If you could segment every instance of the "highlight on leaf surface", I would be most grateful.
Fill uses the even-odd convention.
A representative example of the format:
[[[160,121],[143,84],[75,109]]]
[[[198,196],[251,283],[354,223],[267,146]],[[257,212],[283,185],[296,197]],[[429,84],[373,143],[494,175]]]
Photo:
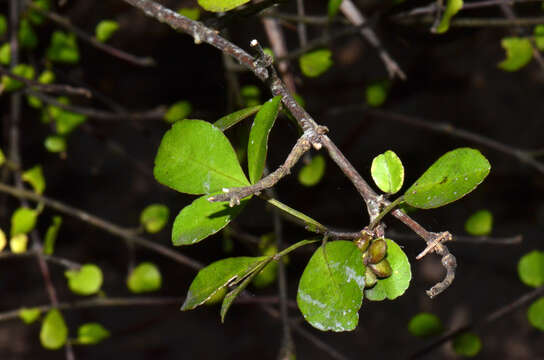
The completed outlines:
[[[40,341],[43,347],[47,349],[54,350],[58,349],[65,345],[68,335],[68,329],[66,325],[63,317],[59,310],[55,309],[51,309],[46,315],[43,321],[40,332]]]
[[[379,155],[374,158],[371,167],[371,174],[374,181],[380,190],[389,194],[393,194],[399,191],[403,185],[404,177],[404,167],[399,157],[392,151],[389,150],[384,153]]]
[[[78,335],[76,341],[77,344],[87,345],[91,345],[96,344],[102,341],[110,336],[110,332],[99,323],[88,323],[81,325],[78,329]]]
[[[208,11],[213,12],[223,12],[231,10],[246,3],[251,0],[198,0],[198,4],[203,8]]]
[[[498,67],[506,71],[514,72],[520,69],[526,65],[531,61],[533,54],[533,49],[530,41],[528,38],[508,37],[502,39],[501,44],[506,52],[506,59],[499,63]]]
[[[35,226],[37,221],[38,213],[36,210],[24,207],[20,207],[12,214],[11,221],[11,238],[20,234],[25,234],[33,230]]]
[[[365,297],[372,301],[381,301],[387,298],[387,299],[392,300],[402,295],[408,288],[412,277],[410,263],[404,251],[393,241],[389,239],[385,239],[387,243],[387,254],[385,258],[392,268],[392,272],[390,276],[386,278],[378,280],[375,286],[369,289],[364,289]]]
[[[492,213],[488,210],[479,210],[470,216],[465,223],[465,229],[470,235],[477,236],[483,236],[488,235],[491,233],[493,225],[493,217]]]
[[[30,324],[38,320],[41,314],[41,312],[39,308],[22,308],[19,312],[19,318],[26,324]]]
[[[529,321],[532,326],[541,331],[544,331],[544,297],[540,297],[540,298],[533,302],[530,306],[527,312],[527,316]]]
[[[102,20],[96,25],[95,30],[95,36],[97,40],[104,43],[108,41],[114,34],[119,28],[119,24],[115,21],[111,20]]]
[[[358,323],[359,317],[358,312],[362,304],[365,281],[365,269],[360,251],[354,243],[349,241],[334,241],[318,248],[309,261],[300,279],[297,294],[297,304],[306,321],[316,328],[323,331],[331,330],[337,332],[354,330]]]
[[[162,284],[162,276],[160,272],[158,267],[154,264],[150,262],[143,262],[133,269],[127,280],[127,285],[130,291],[134,293],[140,293],[151,292],[159,290]]]
[[[454,351],[459,355],[467,357],[474,357],[480,352],[482,345],[480,338],[476,335],[472,333],[463,333],[455,337],[452,343]]]
[[[249,183],[239,163],[235,152],[230,143],[221,130],[209,123],[201,120],[192,120],[186,119],[174,123],[171,128],[164,135],[155,158],[154,175],[159,182],[180,192],[197,195],[214,193],[220,191],[224,188],[248,186]]]
[[[169,211],[168,207],[162,204],[151,204],[144,209],[141,213],[140,218],[140,222],[148,233],[156,233],[160,231],[165,226],[168,221],[169,215]]]
[[[164,116],[164,120],[169,123],[173,123],[177,121],[185,119],[189,116],[192,111],[192,106],[190,102],[185,100],[183,100],[175,103],[170,106],[166,112]]]
[[[312,157],[311,161],[303,166],[300,170],[298,174],[298,180],[302,185],[310,187],[318,184],[321,180],[325,172],[326,164],[326,159],[321,155],[319,154]]]
[[[80,269],[74,270],[67,270],[65,273],[70,290],[76,294],[86,296],[96,294],[101,288],[103,281],[103,275],[101,269],[97,266],[93,264],[84,264]]]
[[[440,207],[457,200],[474,190],[485,178],[489,173],[491,166],[486,158],[477,150],[469,148],[459,148],[446,153],[442,156],[426,170],[424,174],[405,192],[404,199],[410,205],[417,208],[427,209]]]
[[[445,32],[449,29],[451,18],[459,12],[463,6],[463,0],[448,0],[446,6],[443,16],[440,22],[435,30],[435,32],[440,34]]]
[[[332,54],[330,50],[326,49],[321,49],[306,53],[299,58],[299,65],[301,70],[304,75],[311,78],[320,76],[328,70],[333,64],[333,62],[331,58]]]
[[[411,318],[408,325],[408,329],[411,334],[415,336],[424,338],[429,337],[440,334],[444,329],[443,325],[441,321],[436,315],[429,313],[422,312],[416,315]]]
[[[518,264],[518,274],[522,282],[527,285],[536,288],[544,285],[544,252],[542,251],[534,250],[524,255],[520,260]]]

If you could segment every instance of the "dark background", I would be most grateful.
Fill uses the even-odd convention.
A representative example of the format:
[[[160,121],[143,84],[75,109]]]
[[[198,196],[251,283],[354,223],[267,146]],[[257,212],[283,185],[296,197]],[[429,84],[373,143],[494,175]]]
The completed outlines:
[[[372,157],[392,148],[404,162],[408,186],[442,153],[461,146],[477,147],[490,161],[493,169],[483,184],[466,198],[442,208],[413,214],[428,230],[464,234],[463,223],[476,210],[487,208],[495,215],[494,237],[524,235],[522,245],[501,246],[454,243],[449,246],[459,262],[455,284],[432,301],[423,292],[443,277],[439,258],[431,255],[416,263],[415,256],[425,247],[421,240],[397,239],[412,261],[413,281],[406,293],[396,301],[363,302],[358,329],[349,333],[321,333],[307,325],[308,330],[350,358],[405,358],[427,342],[410,336],[406,327],[410,317],[424,310],[437,314],[448,328],[478,319],[531,290],[518,280],[516,268],[520,256],[533,249],[542,249],[544,177],[513,157],[470,142],[351,111],[333,115],[330,110],[364,102],[364,88],[372,82],[388,76],[374,50],[358,35],[337,39],[330,45],[335,64],[322,78],[304,79],[293,62],[298,88],[316,122],[329,127],[331,138],[368,181]],[[371,2],[359,1],[362,10],[374,19],[380,16],[375,28],[381,40],[409,77],[405,82],[394,81],[384,109],[453,125],[523,149],[543,148],[544,70],[534,61],[516,73],[503,72],[495,65],[505,57],[499,41],[510,34],[508,28],[452,29],[445,35],[431,35],[427,26],[400,26],[389,21],[387,8]],[[116,19],[122,26],[110,43],[133,54],[153,56],[159,66],[143,69],[109,56],[80,41],[81,64],[56,68],[60,83],[77,81],[99,90],[132,111],[146,110],[186,98],[194,105],[191,117],[214,121],[228,112],[225,76],[220,53],[208,45],[195,45],[191,38],[153,20],[118,0],[91,1],[73,0],[58,11],[90,34],[102,18]],[[46,195],[126,227],[137,226],[140,212],[146,205],[160,201],[171,208],[171,220],[165,231],[148,238],[169,246],[171,221],[193,198],[167,189],[153,180],[151,173],[155,152],[168,124],[158,121],[101,121],[90,119],[70,136],[66,160],[45,151],[42,143],[51,130],[40,122],[38,112],[25,106],[22,119],[22,162],[24,169],[42,163],[47,181]],[[157,296],[180,296],[179,306],[80,309],[64,311],[72,337],[79,323],[97,321],[112,331],[112,337],[97,346],[75,347],[76,359],[122,358],[133,359],[214,359],[276,358],[281,336],[280,324],[253,305],[233,305],[224,325],[220,324],[218,307],[203,307],[183,314],[178,310],[195,271],[139,248],[135,258],[158,263],[163,275],[163,287]],[[341,229],[358,230],[369,221],[362,202],[348,179],[328,160],[326,178],[315,188],[303,188],[292,175],[275,187],[282,201],[324,223]],[[104,292],[110,296],[131,296],[125,285],[128,256],[124,242],[85,223],[64,216],[55,254],[82,263],[98,263],[105,275]],[[484,346],[477,358],[526,359],[544,358],[543,334],[529,325],[523,308],[479,331]],[[34,257],[0,261],[0,311],[49,303]],[[39,344],[39,325],[14,320],[0,324],[0,359],[63,359],[63,351],[44,351]],[[279,166],[296,140],[296,129],[283,117],[272,131],[269,150],[269,168]],[[271,213],[256,199],[235,222],[240,228],[258,236],[272,231]],[[228,28],[233,42],[246,49],[254,37],[267,44],[259,19],[243,19]],[[223,257],[221,236],[213,236],[197,245],[178,250],[207,264]],[[288,269],[290,298],[294,300],[299,278],[311,254],[302,250],[293,254]],[[61,302],[81,299],[68,291],[61,266],[50,266]],[[314,345],[295,335],[298,359],[329,358]],[[39,63],[54,23],[39,28],[40,49],[20,56]],[[285,224],[285,241],[292,244],[308,236],[301,228]],[[262,101],[270,96],[263,85],[248,72],[239,74],[241,85],[257,84],[263,90]],[[0,223],[3,230],[9,229],[9,214],[19,203],[10,197]],[[327,1],[306,1],[309,14],[324,14]],[[523,4],[515,6],[520,15],[538,15],[540,4]],[[428,359],[456,358],[448,344],[429,355]],[[46,210],[40,218],[39,229],[44,233],[54,212]],[[119,156],[108,149],[108,141],[121,145],[130,158]],[[409,229],[387,216],[388,229],[406,233]],[[501,16],[499,9],[465,13],[469,16]],[[233,255],[251,255],[251,248],[236,242]],[[295,32],[285,28],[290,50],[298,47]],[[4,121],[10,116],[8,96],[0,97]],[[193,4],[189,1],[161,1],[173,9]],[[73,100],[87,106],[100,107],[100,102]],[[323,29],[310,27],[309,37],[319,36]],[[276,292],[274,286],[256,293],[268,296]],[[293,0],[279,11],[294,12]],[[401,7],[410,9],[425,2],[410,2]],[[7,150],[7,133],[2,134],[2,149]],[[300,317],[299,311],[291,311],[291,316]],[[0,11],[8,14],[4,1]]]

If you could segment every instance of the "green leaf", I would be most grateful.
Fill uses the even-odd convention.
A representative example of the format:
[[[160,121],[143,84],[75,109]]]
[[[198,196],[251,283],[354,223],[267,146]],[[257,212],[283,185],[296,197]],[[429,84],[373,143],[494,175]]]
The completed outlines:
[[[536,288],[544,285],[544,252],[542,251],[535,250],[528,253],[521,258],[518,264],[518,274],[522,282],[527,285]]]
[[[1,228],[0,230],[0,252],[3,251],[7,244],[7,239],[5,234],[3,230]]]
[[[67,33],[60,31],[55,31],[52,35],[50,45],[46,51],[46,55],[49,60],[55,62],[71,64],[76,64],[79,60],[79,53],[75,34],[71,33]]]
[[[41,13],[34,9],[30,8],[28,14],[28,19],[35,25],[40,25],[44,22],[45,18]],[[33,5],[45,11],[51,10],[50,9],[50,0],[34,0]]]
[[[190,19],[195,21],[199,20],[200,16],[200,9],[196,7],[192,8],[181,8],[177,11],[179,14],[184,16]]]
[[[115,21],[111,20],[103,20],[99,22],[95,28],[95,36],[98,41],[104,43],[108,41],[119,28],[119,24]]]
[[[526,38],[511,37],[507,37],[502,39],[501,43],[502,47],[506,50],[506,59],[499,63],[498,66],[500,69],[511,72],[519,70],[530,62],[532,58],[533,49],[530,40]]]
[[[11,237],[21,234],[26,234],[33,230],[36,224],[38,213],[36,210],[24,207],[20,207],[12,214],[11,221]]]
[[[80,125],[86,121],[86,116],[84,115],[67,111],[61,110],[60,114],[55,118],[56,128],[58,135],[67,135],[77,128]]]
[[[239,110],[233,113],[227,115],[221,118],[214,123],[214,125],[221,130],[224,131],[235,125],[241,121],[251,116],[261,109],[261,105],[257,105]]]
[[[66,141],[64,137],[62,136],[53,135],[47,137],[44,142],[44,145],[47,151],[54,153],[57,153],[66,151]]]
[[[260,90],[257,86],[253,85],[244,85],[240,90],[240,95],[244,101],[246,107],[251,107],[260,105],[260,94],[261,94]]]
[[[366,101],[368,105],[374,107],[378,107],[384,104],[387,98],[389,87],[390,86],[388,81],[380,81],[370,85],[366,88],[365,93]]]
[[[440,319],[436,315],[429,313],[420,313],[412,317],[408,325],[408,329],[411,334],[415,336],[424,338],[440,334],[443,330],[443,325]]]
[[[376,156],[373,160],[371,167],[371,174],[374,181],[381,191],[389,194],[393,194],[399,191],[403,185],[404,177],[404,167],[399,157],[392,151],[388,150],[383,154]]]
[[[333,65],[333,61],[331,59],[332,54],[330,50],[326,49],[314,50],[316,51],[309,52],[303,55],[299,58],[299,65],[303,74],[308,77],[317,77],[321,75],[329,69]]]
[[[362,260],[362,254],[353,242],[345,241],[328,242],[325,247],[321,246],[315,252],[308,263],[300,279],[297,296],[297,304],[305,319],[313,326],[322,331],[332,330],[336,332],[353,330],[357,326],[359,317],[358,312],[362,304],[365,283],[364,279],[365,267]]]
[[[190,102],[186,101],[178,101],[170,106],[164,116],[164,120],[169,123],[173,123],[177,121],[185,119],[189,116],[192,111],[192,106]]]
[[[298,174],[298,179],[301,184],[308,187],[313,186],[319,183],[323,176],[325,172],[326,162],[325,158],[321,155],[316,155],[311,159],[310,163],[304,165],[301,169]]]
[[[27,49],[34,49],[38,43],[38,39],[36,34],[30,22],[26,19],[21,19],[19,26],[18,38],[20,46]]]
[[[41,310],[38,308],[22,308],[19,312],[19,316],[22,321],[26,324],[30,324],[38,320],[41,314]]]
[[[147,232],[152,233],[156,233],[160,231],[166,224],[168,220],[169,216],[169,209],[165,205],[159,204],[153,204],[146,207],[141,213],[140,218],[140,222],[144,227]]]
[[[28,236],[25,234],[20,234],[13,236],[10,240],[10,246],[11,252],[16,254],[21,253],[23,253],[27,251],[28,241]]]
[[[66,270],[65,275],[68,280],[68,285],[71,291],[77,294],[82,295],[89,295],[96,294],[100,289],[102,285],[103,281],[103,275],[101,269],[97,266],[93,264],[84,264],[80,269],[76,270]]]
[[[42,324],[40,332],[40,341],[43,347],[47,349],[54,350],[58,349],[64,346],[67,340],[68,334],[68,329],[66,325],[63,317],[59,310],[55,309],[51,309],[46,315]]]
[[[527,313],[528,319],[532,326],[540,330],[540,331],[544,331],[544,297],[540,297],[540,298],[531,304],[529,308]]]
[[[243,210],[250,198],[243,199],[239,205],[231,208],[227,203],[213,202],[208,202],[209,194],[196,199],[189,205],[182,209],[174,221],[172,232],[172,243],[176,246],[194,244],[221,230],[223,228]]]
[[[37,80],[41,83],[44,84],[50,84],[54,82],[55,80],[55,75],[52,71],[48,70],[44,70],[39,76]]]
[[[232,284],[241,282],[246,277],[254,271],[256,267],[269,257],[264,256],[259,257],[238,257],[222,259],[211,264],[200,270],[190,285],[185,301],[181,308],[182,311],[191,310],[204,303],[222,289]]]
[[[467,220],[465,224],[465,230],[470,234],[474,236],[483,236],[491,234],[493,223],[493,216],[491,212],[487,210],[479,210],[470,216]]]
[[[392,275],[383,279],[379,279],[374,287],[365,290],[365,297],[372,301],[380,301],[386,299],[392,300],[402,295],[408,288],[412,277],[410,265],[408,258],[401,248],[393,241],[387,238],[387,254],[385,258],[389,263],[393,271]]]
[[[480,338],[476,335],[472,333],[464,333],[455,337],[453,341],[453,348],[456,353],[463,356],[468,357],[472,357],[477,355],[480,351],[482,346]]]
[[[54,252],[54,248],[56,240],[60,227],[62,223],[62,216],[53,216],[52,223],[47,230],[44,241],[43,252],[47,255],[52,255]]]
[[[457,200],[474,190],[485,178],[489,173],[491,167],[487,159],[477,150],[469,148],[459,148],[446,153],[441,157],[430,167],[426,171],[405,193],[405,201],[410,205],[417,208],[427,209],[440,207]]]
[[[255,119],[251,128],[248,144],[248,167],[250,182],[253,184],[259,181],[262,175],[266,160],[268,145],[268,138],[270,131],[273,126],[279,111],[279,107],[281,102],[281,96],[277,96],[264,103],[263,105],[255,117]]]
[[[4,164],[6,159],[4,154],[2,150],[0,148],[0,166]]]
[[[151,292],[159,290],[161,286],[162,282],[162,277],[160,272],[157,266],[150,262],[143,262],[136,267],[131,273],[127,281],[127,285],[130,291],[134,293],[138,293]]]
[[[10,65],[11,57],[11,51],[10,44],[8,43],[4,43],[0,48],[0,63],[7,66]]]
[[[208,11],[213,12],[223,12],[231,10],[239,6],[249,2],[249,0],[198,0],[198,4],[203,8]]]
[[[89,345],[97,344],[110,336],[110,332],[106,329],[99,323],[87,323],[82,325],[78,329],[78,336],[76,340],[78,344]]]
[[[328,16],[331,18],[335,17],[338,13],[342,0],[329,0],[328,5]]]
[[[37,194],[42,194],[45,189],[46,184],[41,165],[37,165],[22,173],[22,180],[23,180],[29,183]]]
[[[29,65],[25,64],[17,64],[12,70],[13,74],[29,79],[33,79],[35,75],[35,72],[33,67]],[[2,75],[2,84],[4,91],[12,91],[16,90],[20,88],[25,84],[17,80],[13,79],[6,75]]]
[[[256,275],[252,280],[252,285],[258,288],[263,288],[268,286],[274,283],[277,279],[278,263],[277,261],[271,261],[259,272]],[[277,252],[277,247],[274,245],[269,245],[262,253],[263,255],[268,256],[274,256]],[[261,243],[264,238],[265,241],[275,238],[272,233],[272,237],[265,235],[261,238]]]
[[[6,15],[0,14],[0,37],[2,37],[6,34],[7,30],[7,20],[5,16]]]
[[[459,12],[463,6],[463,0],[448,0],[443,16],[435,31],[435,32],[440,34],[445,32],[449,29],[451,18]]]
[[[201,120],[187,120],[174,123],[171,129],[167,131],[162,140],[155,159],[154,176],[161,183],[178,191],[191,194],[208,194],[220,191],[224,188],[248,186],[249,182],[245,176],[237,159],[236,154],[230,143],[221,130],[209,123]]]
[[[535,26],[534,31],[535,42],[536,46],[540,51],[544,51],[544,25],[540,24],[542,25],[539,25]]]

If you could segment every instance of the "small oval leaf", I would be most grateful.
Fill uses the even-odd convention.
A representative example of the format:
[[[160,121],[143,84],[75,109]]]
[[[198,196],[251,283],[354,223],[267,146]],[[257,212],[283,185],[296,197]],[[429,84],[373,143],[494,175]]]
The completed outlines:
[[[36,224],[38,213],[36,210],[24,207],[20,207],[12,214],[11,221],[11,236],[13,237],[21,234],[25,234],[33,230]]]
[[[161,142],[155,159],[154,176],[161,183],[178,191],[191,194],[208,194],[220,191],[224,188],[248,186],[248,182],[237,159],[236,154],[230,143],[221,130],[209,123],[201,120],[190,120],[186,119],[173,124],[170,130],[166,132]]]
[[[374,158],[371,167],[371,174],[374,181],[379,188],[384,192],[389,194],[393,194],[399,191],[403,185],[404,177],[404,167],[399,157],[392,151],[388,150],[383,154],[381,154]]]
[[[198,4],[203,8],[208,11],[213,12],[223,12],[231,10],[246,3],[251,0],[198,0]]]
[[[144,227],[147,232],[152,233],[156,233],[160,231],[166,224],[168,220],[169,216],[169,208],[162,204],[153,204],[146,207],[141,213],[140,218],[140,222]]]
[[[55,309],[51,309],[46,315],[42,324],[40,332],[40,340],[43,347],[47,349],[54,350],[58,349],[65,345],[68,335],[68,330],[63,317],[59,310]]]
[[[508,37],[502,39],[501,44],[506,52],[506,59],[499,63],[498,67],[503,70],[512,72],[520,69],[526,65],[531,61],[533,54],[533,49],[531,42],[529,38]]]
[[[527,313],[528,319],[532,326],[540,330],[540,331],[544,331],[544,297],[540,297],[540,298],[531,304],[529,308]]]
[[[263,104],[261,108],[258,112],[252,125],[248,142],[248,167],[250,182],[253,184],[260,180],[262,175],[266,160],[268,145],[268,138],[270,131],[273,126],[279,111],[279,107],[281,102],[281,96],[276,96]]]
[[[345,241],[334,241],[318,248],[309,261],[300,280],[297,295],[297,304],[305,319],[313,326],[322,331],[332,330],[336,332],[353,330],[357,326],[359,317],[358,312],[362,304],[365,281],[364,277],[365,269],[362,259],[362,254],[353,242]]]
[[[189,116],[192,111],[192,106],[190,102],[184,100],[175,103],[170,106],[166,112],[164,116],[164,120],[169,123],[174,123],[175,121],[179,121],[185,119]]]
[[[453,341],[453,348],[456,353],[463,356],[467,357],[471,357],[475,356],[480,352],[482,345],[480,338],[476,335],[472,333],[464,333],[455,337]]]
[[[467,220],[465,224],[465,229],[470,235],[477,236],[485,236],[490,234],[492,230],[493,224],[493,216],[491,212],[487,210],[479,210],[470,216]]]
[[[106,329],[99,323],[87,323],[82,325],[78,329],[78,336],[76,340],[78,344],[89,345],[97,344],[110,336],[110,332]]]
[[[71,291],[77,294],[82,295],[90,295],[95,294],[99,291],[103,281],[103,275],[101,269],[97,266],[93,264],[85,264],[78,270],[69,270],[65,272],[65,275],[68,280],[68,285]]]
[[[40,318],[41,312],[39,308],[22,308],[19,312],[19,316],[24,323],[26,324],[30,324],[34,322]]]
[[[159,290],[161,286],[162,282],[162,277],[158,267],[154,264],[150,262],[144,262],[140,264],[132,271],[127,280],[127,285],[130,291],[134,293],[140,293],[151,292]]]
[[[310,162],[302,167],[298,174],[298,179],[301,184],[308,187],[313,186],[319,183],[323,176],[325,172],[326,164],[326,160],[322,155],[318,154],[318,155],[313,156]]]
[[[418,208],[427,209],[440,207],[457,200],[474,190],[486,177],[489,173],[491,166],[486,158],[477,150],[469,148],[459,148],[446,153],[441,157],[430,167],[426,171],[406,192],[404,196],[407,203],[412,206]]]
[[[314,50],[316,51],[309,52],[303,55],[299,58],[299,65],[303,74],[308,77],[317,77],[321,75],[325,72],[333,65],[333,61],[331,59],[332,54],[330,50],[326,49]]]
[[[544,252],[542,251],[534,250],[523,256],[520,260],[518,264],[518,273],[520,278],[523,283],[529,286],[536,288],[544,285]]]
[[[119,28],[119,24],[115,21],[111,20],[103,20],[99,22],[95,28],[95,36],[98,41],[103,42],[103,43],[108,41],[114,34]]]
[[[391,276],[384,279],[379,279],[374,287],[369,289],[365,290],[365,297],[372,301],[380,301],[386,299],[392,300],[403,294],[409,286],[412,274],[409,261],[406,255],[398,245],[393,241],[387,238],[387,254],[385,258],[389,263],[393,271],[392,272]]]
[[[411,334],[415,336],[424,338],[440,334],[443,330],[443,325],[440,319],[436,315],[429,313],[420,313],[412,317],[408,325],[408,329]]]

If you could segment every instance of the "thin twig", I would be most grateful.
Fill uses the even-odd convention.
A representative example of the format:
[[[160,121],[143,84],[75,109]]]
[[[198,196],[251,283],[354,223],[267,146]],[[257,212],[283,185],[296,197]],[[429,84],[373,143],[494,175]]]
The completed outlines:
[[[544,24],[544,17],[529,17],[512,19],[498,18],[478,18],[462,17],[460,18],[453,18],[450,23],[450,26],[455,27],[495,27],[530,26]],[[425,16],[420,18],[405,18],[398,21],[399,23],[409,25],[418,23],[427,24],[434,22],[434,17]]]
[[[301,22],[300,21],[297,25],[297,32],[298,34],[300,47],[305,47],[308,40],[307,39],[307,34],[306,27],[305,23]],[[304,0],[297,0],[297,15],[301,17],[305,17]]]
[[[289,68],[289,62],[285,58],[288,54],[288,53],[283,32],[276,19],[263,17],[262,20],[266,33],[274,54],[277,59],[277,65],[283,80],[290,92],[295,93],[296,91],[295,83],[293,75]]]
[[[68,259],[56,256],[50,255],[44,255],[42,252],[44,259],[50,262],[64,267],[68,269],[77,269],[81,267],[81,264]],[[23,253],[4,252],[0,252],[0,261],[6,259],[14,259],[30,257],[36,256],[41,251],[37,250],[30,250]]]
[[[478,245],[482,244],[501,245],[519,245],[523,240],[523,236],[520,234],[514,236],[508,237],[475,236],[468,236],[458,235],[452,234],[452,238],[449,242],[459,242]],[[396,239],[407,239],[407,240],[420,238],[417,235],[409,233],[402,233],[391,230],[387,232],[389,237]]]

